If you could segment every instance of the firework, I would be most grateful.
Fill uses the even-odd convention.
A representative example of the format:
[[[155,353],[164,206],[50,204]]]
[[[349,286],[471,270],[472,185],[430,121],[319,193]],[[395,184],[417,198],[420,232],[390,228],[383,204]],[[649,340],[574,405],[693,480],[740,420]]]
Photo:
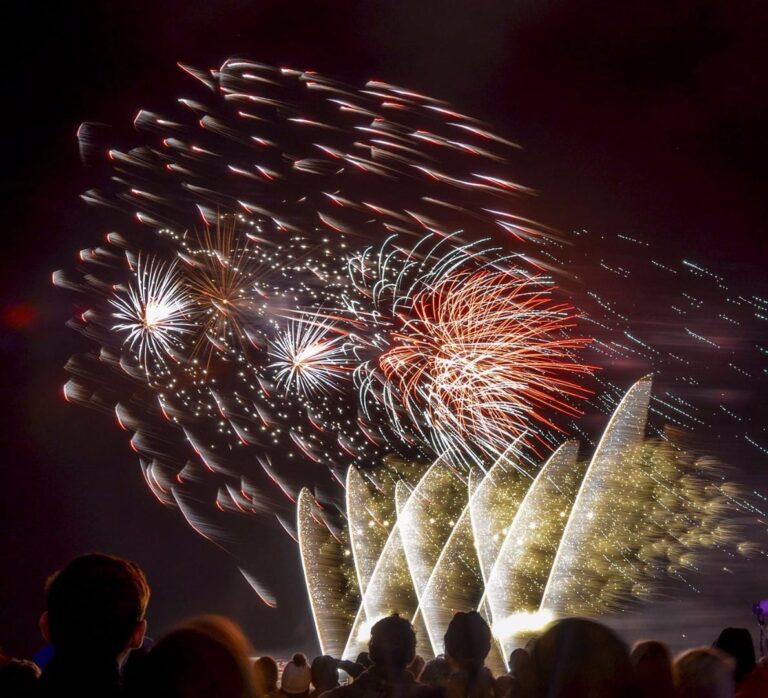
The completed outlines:
[[[590,393],[576,378],[588,375],[595,369],[578,361],[578,353],[590,340],[570,335],[578,317],[573,307],[555,301],[551,279],[525,272],[495,250],[476,245],[447,245],[428,236],[406,252],[396,240],[353,258],[349,268],[355,294],[346,296],[346,308],[358,329],[349,338],[362,360],[355,373],[362,407],[370,415],[373,403],[379,403],[401,438],[415,437],[456,466],[465,468],[497,460],[506,449],[510,438],[515,440],[518,455],[537,448],[536,437],[541,428],[558,429],[549,415],[560,412],[573,416],[579,414],[577,403]],[[435,244],[425,255],[418,248]]]
[[[398,519],[390,524],[389,535],[367,584],[360,587],[361,602],[356,616],[326,624],[321,614],[314,615],[322,648],[346,645],[343,657],[354,657],[365,645],[370,624],[395,610],[425,629],[420,650],[430,656],[442,653],[442,638],[455,611],[478,609],[488,619],[499,647],[490,660],[500,666],[511,650],[552,619],[568,614],[596,615],[652,594],[662,578],[660,570],[673,567],[681,581],[695,570],[694,554],[708,548],[739,547],[733,531],[724,525],[733,493],[717,470],[669,441],[644,440],[651,381],[643,378],[630,389],[610,419],[591,461],[577,462],[578,443],[566,441],[525,483],[507,458],[501,459],[472,488],[440,459],[413,485],[402,479],[395,489]],[[317,566],[313,532],[302,546],[307,585],[314,606],[341,608],[341,601],[329,599],[329,590],[339,587],[337,571]],[[348,499],[349,519],[357,527],[363,526],[367,514],[357,509],[373,497],[363,492],[361,498]],[[499,540],[489,560],[483,537],[494,529]],[[369,553],[359,544],[351,549],[364,560]],[[479,508],[474,520],[468,513]],[[486,508],[494,498],[498,506]],[[357,579],[350,565],[348,575]]]
[[[333,390],[338,391],[340,379],[350,374],[350,358],[344,346],[342,335],[333,336],[335,327],[332,323],[314,318],[303,318],[299,320],[291,320],[285,330],[279,332],[270,347],[270,355],[273,360],[269,367],[275,370],[277,386],[285,392],[296,391],[307,398],[315,393]]]
[[[180,348],[186,335],[192,331],[193,323],[189,320],[193,309],[188,293],[174,264],[165,264],[155,259],[145,262],[139,257],[136,267],[135,278],[127,290],[119,289],[110,301],[115,310],[112,315],[119,321],[111,328],[127,335],[125,341],[129,348],[136,351],[143,366],[148,367],[148,360],[156,359],[161,361],[166,357],[172,355],[174,348]]]
[[[692,260],[672,261],[638,238],[554,231],[531,220],[528,188],[509,177],[519,147],[478,121],[431,97],[375,80],[356,88],[318,74],[231,59],[212,72],[183,67],[195,80],[170,115],[141,110],[133,120],[139,144],[126,152],[99,146],[99,130],[89,125],[78,132],[85,160],[110,168],[103,189],[85,192],[87,203],[108,208],[114,224],[102,245],[79,252],[77,277],[55,272],[54,282],[80,294],[72,325],[86,337],[92,349],[69,360],[65,398],[113,414],[140,458],[147,485],[160,502],[178,508],[194,528],[237,556],[251,539],[250,520],[271,521],[294,537],[291,516],[301,484],[323,485],[314,495],[333,511],[351,464],[377,493],[392,495],[391,511],[376,496],[366,504],[382,523],[349,536],[364,601],[374,599],[380,549],[400,550],[392,573],[405,580],[400,565],[432,565],[439,541],[429,541],[432,558],[419,564],[392,533],[395,479],[373,482],[367,478],[389,458],[401,459],[412,475],[438,460],[478,492],[468,504],[483,582],[487,587],[509,521],[478,537],[479,511],[512,510],[495,488],[479,487],[483,476],[503,457],[524,483],[571,433],[591,443],[581,412],[611,414],[621,398],[625,372],[661,371],[665,381],[650,399],[651,431],[662,439],[664,425],[709,430],[727,420],[746,447],[768,453],[760,433],[726,397],[704,385],[752,388],[765,374],[745,370],[747,350],[768,354],[763,337],[749,328],[768,317],[768,302],[757,294],[737,292],[721,275]],[[439,581],[421,576],[417,590],[400,584],[401,593],[431,596]],[[641,289],[650,310],[643,315],[633,302]],[[374,615],[373,601],[360,619],[361,629]],[[453,541],[466,540],[466,517]],[[262,598],[272,598],[248,571]],[[453,552],[438,565],[452,566]]]
[[[397,392],[397,400],[412,417],[423,412],[437,434],[432,440],[438,452],[452,453],[464,442],[477,443],[486,454],[498,457],[507,439],[534,433],[538,425],[555,428],[546,410],[577,414],[577,409],[563,398],[585,398],[587,389],[564,376],[589,373],[591,369],[574,361],[571,351],[580,348],[589,340],[567,337],[563,332],[574,324],[573,308],[554,304],[538,279],[521,278],[510,272],[481,271],[470,275],[453,273],[442,279],[437,287],[415,296],[403,327],[392,334],[393,346],[382,354],[378,361],[390,393]],[[396,402],[393,396],[386,397],[387,404]]]
[[[260,284],[266,274],[266,265],[248,237],[237,230],[236,222],[229,218],[218,221],[215,228],[205,227],[195,244],[186,246],[179,254],[186,263],[185,284],[198,309],[197,340],[192,355],[204,345],[210,363],[214,352],[224,354],[245,346],[249,340],[246,330],[249,319],[257,318],[261,311],[259,304],[264,299]]]

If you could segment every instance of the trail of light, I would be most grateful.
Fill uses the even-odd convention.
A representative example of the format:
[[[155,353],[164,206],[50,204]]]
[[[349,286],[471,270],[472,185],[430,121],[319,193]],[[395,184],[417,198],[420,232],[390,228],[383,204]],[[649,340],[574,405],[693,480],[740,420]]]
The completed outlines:
[[[544,464],[519,505],[506,529],[506,533],[486,583],[486,598],[491,611],[493,633],[502,645],[502,655],[506,660],[515,644],[516,636],[512,631],[519,627],[520,614],[534,614],[538,612],[543,593],[570,509],[569,491],[573,496],[579,483],[577,466],[578,442],[569,441],[561,445]]]
[[[615,518],[611,506],[599,507],[599,500],[609,497],[608,488],[623,477],[621,463],[633,455],[633,450],[639,447],[643,439],[652,383],[651,377],[645,377],[634,384],[624,396],[612,416],[602,436],[577,494],[541,600],[540,609],[566,615],[578,596],[584,592],[584,582],[579,573],[580,565],[589,554],[588,546],[590,541],[608,536],[609,532],[621,528],[626,523]]]

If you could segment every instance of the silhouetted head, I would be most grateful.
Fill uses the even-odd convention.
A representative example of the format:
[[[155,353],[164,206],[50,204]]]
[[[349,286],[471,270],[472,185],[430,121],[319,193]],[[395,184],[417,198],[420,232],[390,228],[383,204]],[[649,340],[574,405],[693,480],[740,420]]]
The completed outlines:
[[[519,678],[523,676],[531,676],[533,669],[530,654],[525,648],[517,648],[510,653],[509,662],[509,674],[515,677]]]
[[[414,679],[418,680],[421,674],[426,663],[424,659],[421,655],[416,654],[412,660],[407,667],[407,669]]]
[[[413,660],[415,655],[416,639],[414,630],[410,622],[397,614],[393,614],[376,622],[371,630],[371,637],[369,643],[369,654],[372,664],[386,670],[404,670]]]
[[[6,696],[10,698],[31,698],[36,694],[37,682],[41,672],[39,667],[31,661],[16,659],[12,659],[0,665],[0,696]]]
[[[723,654],[718,650],[707,648],[700,648],[687,651],[677,657],[674,663],[674,675],[677,692],[677,698],[734,698],[735,686],[733,677],[735,661]]]
[[[293,655],[292,660],[286,664],[283,670],[280,687],[282,692],[294,696],[299,696],[308,694],[311,681],[311,672],[305,656],[299,652]]]
[[[355,663],[360,665],[366,668],[370,667],[372,663],[368,652],[364,651],[359,653],[355,661]]]
[[[321,692],[335,687],[339,685],[339,677],[338,673],[339,661],[333,657],[328,655],[323,655],[315,658],[312,663],[311,668],[311,681],[316,691]]]
[[[461,612],[456,613],[450,622],[444,637],[445,651],[449,658],[462,669],[468,671],[475,671],[482,667],[491,647],[491,632],[487,622],[475,610],[467,613]]]
[[[672,698],[675,694],[672,666],[672,658],[669,648],[663,643],[656,641],[642,641],[635,644],[630,654],[630,658],[634,668],[639,691],[642,698]]]
[[[626,646],[613,631],[598,623],[580,618],[569,618],[557,622],[537,639],[532,649],[531,654],[538,694],[542,698],[621,698],[636,695],[634,673]]]
[[[171,632],[157,642],[148,655],[139,681],[137,694],[151,698],[204,698],[211,695],[220,698],[255,698],[257,694],[251,670],[250,661],[242,633],[232,622],[223,619],[215,624],[210,616],[193,620]]]
[[[276,661],[271,656],[261,656],[254,663],[254,676],[258,691],[264,695],[277,689],[279,674],[279,669]]]
[[[227,617],[211,614],[206,614],[189,619],[184,623],[185,627],[201,630],[228,647],[234,656],[241,657],[248,657],[250,663],[250,657],[253,653],[252,647],[239,625]]]
[[[50,577],[46,585],[46,611],[41,618],[41,627],[45,636],[54,645],[57,655],[64,656],[72,654],[116,658],[128,649],[140,647],[146,626],[145,615],[150,595],[150,591],[145,575],[135,563],[108,555],[90,554],[75,559],[61,570]]]
[[[733,658],[736,662],[735,674],[734,678],[737,684],[741,682],[754,668],[756,663],[755,652],[751,634],[747,628],[738,628],[731,627],[723,629],[713,646]]]
[[[441,655],[426,663],[419,679],[422,684],[437,688],[446,688],[452,670],[449,660],[445,657]]]

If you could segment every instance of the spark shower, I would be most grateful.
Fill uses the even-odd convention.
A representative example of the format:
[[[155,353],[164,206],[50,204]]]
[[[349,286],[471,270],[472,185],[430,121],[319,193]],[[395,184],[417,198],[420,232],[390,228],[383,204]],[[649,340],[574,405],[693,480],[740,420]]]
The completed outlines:
[[[489,622],[496,642],[488,662],[496,672],[503,672],[509,652],[555,618],[570,615],[598,615],[637,599],[652,599],[664,577],[686,582],[703,550],[732,546],[734,532],[726,519],[739,490],[721,477],[712,458],[693,456],[670,438],[665,441],[644,438],[652,381],[644,377],[628,391],[610,419],[590,460],[579,460],[579,443],[567,440],[544,462],[533,480],[515,469],[513,446],[485,472],[476,469],[463,479],[440,458],[411,483],[401,478],[387,495],[373,484],[371,476],[350,468],[347,474],[346,529],[334,536],[309,490],[302,490],[298,504],[298,528],[304,573],[322,652],[353,659],[366,648],[371,624],[395,611],[411,619],[417,629],[418,653],[427,658],[442,653],[443,636],[455,611],[478,610]]]

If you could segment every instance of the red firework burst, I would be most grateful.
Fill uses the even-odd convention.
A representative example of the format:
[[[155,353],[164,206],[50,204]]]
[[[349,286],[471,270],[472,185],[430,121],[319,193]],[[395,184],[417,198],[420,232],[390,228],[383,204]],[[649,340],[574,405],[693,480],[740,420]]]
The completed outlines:
[[[580,363],[576,353],[592,340],[568,335],[578,316],[571,306],[552,300],[552,286],[542,279],[514,272],[483,269],[470,273],[455,273],[415,295],[400,328],[391,334],[393,344],[378,360],[394,405],[401,404],[415,424],[429,424],[430,439],[440,452],[453,451],[459,442],[472,442],[488,455],[497,456],[518,436],[530,445],[541,426],[559,429],[547,415],[558,412],[576,417],[580,412],[574,403],[592,392],[574,379],[594,372],[594,367]]]

